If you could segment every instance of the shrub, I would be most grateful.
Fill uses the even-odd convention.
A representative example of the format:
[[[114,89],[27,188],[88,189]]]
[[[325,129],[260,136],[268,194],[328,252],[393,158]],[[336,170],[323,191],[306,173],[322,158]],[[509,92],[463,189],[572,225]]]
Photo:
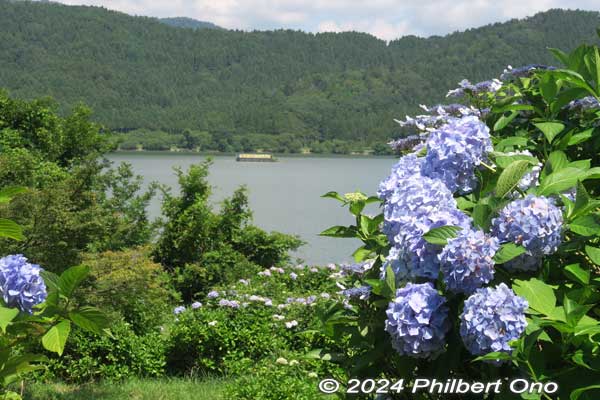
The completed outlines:
[[[163,322],[165,315],[169,314],[173,304],[178,299],[178,295],[171,287],[170,278],[160,265],[155,263],[150,258],[148,248],[138,248],[117,252],[90,253],[84,257],[84,264],[90,267],[90,278],[80,297],[96,304],[106,312],[111,314],[114,321],[122,319],[131,325],[131,329],[138,334],[154,331]]]
[[[112,323],[110,334],[101,336],[89,334],[78,329],[73,330],[72,337],[66,347],[63,356],[51,358],[49,364],[49,368],[44,377],[48,379],[57,379],[72,383],[80,383],[104,379],[109,380],[118,380],[131,377],[155,377],[162,376],[165,372],[165,343],[161,333],[155,332],[137,335],[129,324],[122,322]]]
[[[299,400],[312,400],[326,397],[318,391],[318,376],[314,369],[297,355],[287,355],[287,357],[269,357],[256,364],[249,366],[243,375],[226,385],[225,394],[227,398],[245,400],[278,400],[282,399]]]
[[[169,336],[167,348],[167,361],[169,372],[177,374],[227,373],[226,360],[236,360],[249,359],[255,362],[268,355],[277,349],[286,348],[286,339],[282,328],[274,322],[271,310],[267,308],[251,307],[243,309],[202,307],[196,310],[189,310],[177,315],[177,319],[169,329]]]

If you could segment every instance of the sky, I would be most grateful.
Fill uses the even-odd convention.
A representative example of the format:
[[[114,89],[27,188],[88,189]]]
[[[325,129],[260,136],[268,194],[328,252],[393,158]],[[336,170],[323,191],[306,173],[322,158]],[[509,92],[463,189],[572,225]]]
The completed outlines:
[[[440,35],[516,18],[523,18],[551,8],[581,9],[600,11],[599,0],[58,0],[62,3],[72,5],[91,5],[100,6],[134,15],[161,17],[183,16],[214,23],[227,29],[260,30],[286,28],[313,32],[336,31],[357,31],[366,32],[385,40],[391,40],[407,35],[427,36]]]

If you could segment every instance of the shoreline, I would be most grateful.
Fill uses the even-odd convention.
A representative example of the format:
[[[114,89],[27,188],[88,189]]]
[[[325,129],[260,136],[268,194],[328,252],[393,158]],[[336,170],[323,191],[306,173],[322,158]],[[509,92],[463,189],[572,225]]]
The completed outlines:
[[[126,155],[163,155],[176,156],[180,155],[185,156],[195,155],[204,157],[208,156],[221,157],[235,157],[240,153],[236,152],[227,153],[223,152],[206,152],[184,151],[156,150],[118,150],[107,153],[109,155],[113,154]],[[255,153],[258,154],[271,154],[277,158],[371,158],[394,159],[398,157],[397,155],[385,155],[363,154],[356,153],[352,154],[320,153]]]

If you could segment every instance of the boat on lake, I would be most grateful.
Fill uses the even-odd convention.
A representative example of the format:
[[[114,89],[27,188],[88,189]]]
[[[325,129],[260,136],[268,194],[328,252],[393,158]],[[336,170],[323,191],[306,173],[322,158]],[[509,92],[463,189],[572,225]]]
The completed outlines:
[[[236,161],[261,162],[272,162],[277,160],[270,154],[266,154],[262,153],[259,154],[255,153],[241,153],[236,156]]]

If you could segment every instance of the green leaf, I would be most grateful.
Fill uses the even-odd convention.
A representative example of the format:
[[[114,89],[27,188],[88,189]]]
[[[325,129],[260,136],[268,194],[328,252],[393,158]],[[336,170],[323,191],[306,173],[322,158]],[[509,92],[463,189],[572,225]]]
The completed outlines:
[[[593,263],[597,265],[600,265],[600,249],[595,247],[589,246],[585,246],[585,251],[588,256]]]
[[[593,135],[594,128],[590,128],[590,129],[584,131],[573,135],[570,139],[568,143],[568,146],[570,146],[578,144],[582,142],[586,141],[592,137]]]
[[[585,179],[600,179],[600,167],[595,167],[585,171],[584,178]]]
[[[448,239],[456,237],[458,232],[463,228],[456,226],[441,226],[443,227],[433,228],[423,235],[423,238],[429,243],[444,246],[447,244]]]
[[[556,298],[552,287],[535,278],[531,278],[529,281],[517,280],[516,279],[512,287],[516,294],[525,298],[528,302],[530,310],[549,316],[553,315],[556,304]]]
[[[12,320],[19,314],[19,310],[16,308],[10,308],[0,307],[0,328],[5,334],[7,326],[12,322]]]
[[[506,243],[502,245],[493,258],[496,264],[503,264],[526,252],[525,248],[514,243]]]
[[[461,210],[466,210],[470,209],[474,207],[476,203],[473,202],[464,198],[465,197],[459,197],[457,198],[456,199],[458,208]]]
[[[588,205],[590,201],[590,197],[584,185],[579,181],[577,183],[576,192],[576,196],[575,205],[573,211],[574,214]]]
[[[572,279],[584,285],[588,285],[590,282],[590,271],[587,271],[581,268],[580,264],[571,264],[564,267],[564,271],[567,276]]]
[[[353,257],[356,262],[360,262],[365,260],[369,258],[372,252],[372,251],[367,249],[363,246],[364,247],[360,247],[353,253]]]
[[[548,175],[553,172],[556,172],[566,167],[569,163],[566,154],[562,151],[558,150],[551,153],[548,157],[548,159],[544,167],[544,176]]]
[[[66,297],[70,297],[78,285],[86,278],[89,273],[89,267],[81,265],[79,266],[75,266],[68,269],[61,274],[58,284],[60,293]]]
[[[491,154],[494,158],[495,164],[502,169],[506,169],[509,165],[515,161],[520,160],[525,160],[529,162],[532,166],[538,164],[539,160],[535,157],[524,154],[520,154],[506,155],[503,153],[499,153],[495,152]]]
[[[345,204],[346,203],[346,199],[338,193],[334,191],[330,191],[321,196],[323,198],[330,198],[335,199]]]
[[[10,202],[12,198],[13,198],[17,195],[23,193],[27,191],[27,189],[23,187],[10,187],[0,190],[0,204],[4,204]]]
[[[359,200],[361,201],[352,201],[350,204],[349,210],[353,215],[358,216],[363,210],[366,204],[364,200]]]
[[[105,329],[108,325],[108,320],[103,312],[101,312],[98,308],[85,306],[75,311],[70,312],[69,316],[73,323],[83,329],[97,334],[101,334],[103,329]]]
[[[512,121],[516,118],[519,113],[519,111],[513,111],[507,116],[503,115],[498,119],[494,125],[493,129],[496,133],[497,132],[503,129]]]
[[[581,395],[586,392],[592,390],[600,390],[600,384],[594,384],[596,385],[592,385],[576,389],[570,394],[570,400],[578,400]]]
[[[569,228],[571,231],[583,236],[591,236],[600,235],[600,225],[598,222],[598,218],[593,214],[588,214],[577,218],[569,224]]]
[[[43,279],[46,286],[51,289],[58,290],[59,290],[59,283],[60,277],[57,275],[49,271],[43,270],[39,272]]]
[[[12,221],[7,219],[0,218],[0,237],[4,237],[16,240],[22,240],[25,238],[23,234],[22,229],[19,225]]]
[[[320,236],[324,236],[338,238],[352,238],[356,237],[356,231],[354,227],[336,226],[329,228],[319,234]]]
[[[586,172],[576,168],[567,167],[555,172],[554,172],[542,179],[541,183],[537,190],[537,194],[541,196],[547,196],[565,191],[576,185],[578,181],[586,175]]]
[[[557,122],[544,122],[540,123],[533,123],[544,135],[549,143],[552,143],[553,139],[561,132],[564,130],[565,126],[564,124]]]
[[[511,163],[507,168],[503,170],[500,176],[499,176],[496,188],[496,196],[502,197],[507,194],[513,191],[517,186],[522,177],[525,175],[530,166],[529,162],[525,160],[518,160]]]
[[[478,203],[473,209],[472,214],[473,221],[476,226],[485,230],[487,230],[489,226],[491,221],[490,221],[489,217],[492,211],[490,205]]]
[[[395,274],[391,266],[389,264],[386,268],[386,272],[385,281],[387,289],[389,292],[388,294],[390,297],[394,295],[396,291],[396,283]]]
[[[552,74],[543,74],[540,79],[539,83],[540,91],[546,103],[550,104],[555,97],[558,91],[558,87],[555,79]]]
[[[71,327],[71,322],[68,320],[63,320],[51,328],[42,338],[42,343],[45,349],[56,353],[62,355]]]
[[[505,352],[492,352],[476,358],[472,360],[472,362],[479,361],[485,361],[489,360],[496,361],[506,360],[510,360],[512,359],[511,355]]]
[[[495,148],[501,151],[503,151],[507,148],[518,147],[526,147],[529,140],[525,137],[517,136],[511,136],[513,137],[509,137],[502,140],[496,144]]]

